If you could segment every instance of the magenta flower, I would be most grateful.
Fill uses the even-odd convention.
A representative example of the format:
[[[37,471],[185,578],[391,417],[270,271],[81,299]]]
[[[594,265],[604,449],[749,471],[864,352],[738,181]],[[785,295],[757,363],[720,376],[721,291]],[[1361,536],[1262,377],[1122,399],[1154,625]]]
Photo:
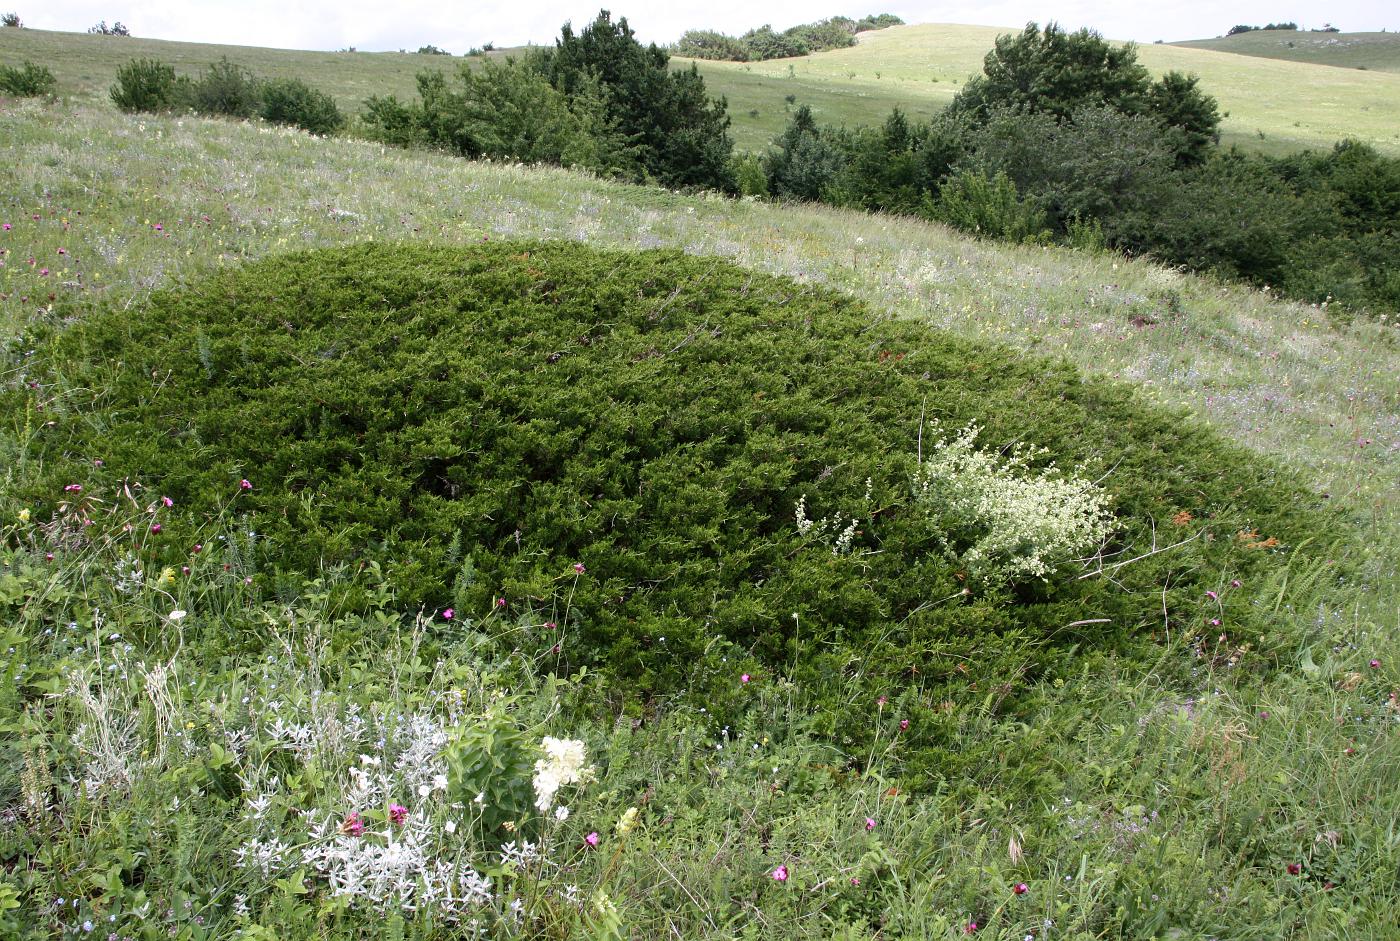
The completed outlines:
[[[901,719],[899,723],[899,728],[902,732],[908,730],[910,723],[908,719]]]
[[[151,526],[151,532],[156,535],[162,531],[162,524],[156,523]]]
[[[455,613],[454,609],[449,607],[449,608],[443,610],[441,615],[444,620],[452,620]]]
[[[1231,588],[1239,588],[1242,586],[1242,582],[1238,579],[1231,580]]]
[[[1285,867],[1289,875],[1300,875],[1302,871],[1302,867],[1301,864],[1295,863],[1290,863]]]
[[[1378,659],[1371,659],[1369,662],[1369,666],[1373,669],[1379,669],[1381,665],[1381,661]]]
[[[1220,626],[1221,622],[1220,618],[1212,618],[1209,623],[1213,626]]]
[[[392,803],[389,808],[389,816],[392,823],[397,826],[402,826],[406,821],[408,814],[407,808],[397,803]]]
[[[496,598],[496,607],[501,608],[506,607],[506,600],[504,597]]]
[[[9,231],[12,229],[12,225],[9,223],[3,223],[3,231]]]
[[[245,478],[241,480],[239,485],[242,490],[251,490],[253,486],[249,480]]]
[[[585,839],[585,843],[591,848],[596,848],[600,842],[600,838],[598,833],[596,831],[588,833]]]
[[[870,817],[866,817],[864,823],[864,827],[867,832],[872,831],[877,825],[875,820]]]
[[[771,878],[775,881],[781,883],[786,882],[789,878],[789,873],[788,868],[784,865],[780,865],[771,872]]]
[[[172,499],[167,496],[161,496],[161,503],[167,508],[173,507],[174,503]]]
[[[751,680],[751,675],[747,673],[743,673],[740,678],[741,684],[748,684]]]
[[[964,926],[964,934],[969,935],[974,934],[978,929],[978,925],[975,921],[971,921]]]
[[[557,625],[554,621],[549,621],[544,623],[544,628],[551,631],[557,629]]]
[[[342,822],[340,826],[340,832],[343,834],[358,837],[363,835],[365,828],[364,822],[359,812],[351,812]]]
[[[576,574],[583,574],[586,570],[584,564],[580,563],[576,563],[572,566]]]
[[[193,547],[192,552],[194,554],[199,554],[202,550],[202,544],[197,544]]]
[[[851,886],[860,886],[860,881],[859,877],[851,877],[850,882]]]
[[[81,493],[83,489],[81,485],[75,483],[64,486],[64,491],[66,492]]]
[[[1027,894],[1029,888],[1027,884],[1022,882],[1023,883],[1018,883],[1013,886],[1013,891],[1017,896]]]
[[[1208,589],[1205,593],[1207,598],[1213,601],[1217,600],[1218,596],[1216,592]]]

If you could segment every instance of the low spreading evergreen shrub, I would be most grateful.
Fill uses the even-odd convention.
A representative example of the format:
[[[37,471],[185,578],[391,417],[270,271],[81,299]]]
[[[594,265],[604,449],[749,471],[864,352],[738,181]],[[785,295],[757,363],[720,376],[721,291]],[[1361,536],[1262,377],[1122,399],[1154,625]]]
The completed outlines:
[[[184,564],[210,526],[237,519],[255,589],[275,592],[331,565],[381,567],[402,605],[422,606],[446,632],[476,620],[512,645],[555,644],[560,665],[599,665],[629,680],[619,693],[737,688],[742,669],[789,672],[818,687],[911,688],[910,709],[934,709],[943,687],[1010,693],[1086,646],[1118,648],[1164,629],[1218,633],[1207,593],[1236,578],[1251,586],[1287,552],[1328,531],[1314,501],[1281,469],[1115,384],[909,322],[883,322],[847,295],[672,251],[621,253],[562,243],[490,243],[471,248],[365,245],[275,257],[155,296],[139,309],[104,309],[51,337],[27,338],[16,384],[1,396],[6,414],[49,416],[38,437],[45,471],[25,497],[41,520],[73,500],[72,486],[169,496],[179,517],[141,540],[147,570]],[[1015,491],[1015,512],[993,512],[997,486],[942,508],[934,465],[950,461],[936,429],[980,428],[957,455]],[[1083,505],[1027,527],[1023,546],[1007,528],[1063,490]],[[539,611],[559,626],[541,634]],[[933,711],[921,734],[939,735]]]
[[[313,88],[298,79],[276,79],[264,81],[260,87],[261,115],[264,120],[274,123],[296,126],[315,134],[323,135],[332,134],[345,124],[345,118],[330,95]]]
[[[47,67],[26,60],[18,67],[0,65],[0,93],[24,97],[40,97],[54,94],[57,87],[56,78]]]

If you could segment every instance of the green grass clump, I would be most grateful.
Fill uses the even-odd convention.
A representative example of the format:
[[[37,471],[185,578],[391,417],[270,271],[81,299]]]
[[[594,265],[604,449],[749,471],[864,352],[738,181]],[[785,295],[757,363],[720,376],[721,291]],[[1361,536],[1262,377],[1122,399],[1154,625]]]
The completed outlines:
[[[139,310],[107,309],[41,347],[26,395],[52,402],[53,424],[39,433],[45,471],[31,496],[42,515],[74,501],[72,483],[92,493],[129,480],[192,515],[144,539],[151,569],[188,560],[198,520],[226,513],[247,518],[249,573],[269,590],[288,590],[324,565],[381,560],[401,603],[494,618],[507,630],[513,615],[569,598],[557,632],[534,641],[569,663],[604,664],[653,691],[731,679],[748,657],[818,682],[999,682],[1041,674],[1076,644],[1113,644],[1161,627],[1191,632],[1208,620],[1203,593],[1270,567],[1275,552],[1326,530],[1288,476],[1116,384],[1082,379],[1074,370],[906,323],[875,323],[865,306],[838,293],[671,251],[618,254],[570,244],[508,243],[459,248],[364,245],[273,258],[155,296]],[[922,432],[977,422],[982,449],[1045,448],[1035,463],[1073,470],[1108,489],[1117,528],[1099,558],[1059,567],[1047,578],[985,585],[969,573],[912,489]],[[799,528],[798,501],[806,517],[830,524]],[[1176,542],[1179,547],[1118,565]]]

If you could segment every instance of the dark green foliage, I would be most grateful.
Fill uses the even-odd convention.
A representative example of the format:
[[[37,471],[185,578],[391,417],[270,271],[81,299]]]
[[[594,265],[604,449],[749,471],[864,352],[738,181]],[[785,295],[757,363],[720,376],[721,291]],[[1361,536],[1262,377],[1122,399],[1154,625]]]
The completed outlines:
[[[673,48],[675,54],[687,57],[709,60],[734,61],[749,61],[751,51],[745,40],[710,30],[689,30],[681,36]]]
[[[260,86],[261,107],[260,114],[264,120],[274,123],[296,126],[315,134],[324,135],[332,134],[344,125],[345,119],[332,97],[310,86],[298,79],[275,79],[262,82]]]
[[[1019,242],[1048,241],[1050,236],[1045,212],[1033,203],[1020,198],[1015,185],[1002,170],[990,178],[980,171],[963,171],[949,179],[941,188],[934,213],[935,217],[957,228],[981,236]]]
[[[187,82],[177,83],[175,97],[178,106],[206,115],[218,115],[244,119],[250,118],[259,112],[261,105],[259,82],[250,71],[223,57],[217,62],[211,63],[203,75]]]
[[[169,109],[174,104],[176,81],[174,68],[157,60],[141,58],[133,60],[117,69],[117,82],[110,89],[110,97],[121,110],[127,112],[155,112]]]
[[[476,68],[464,65],[459,70],[455,89],[444,74],[432,70],[418,75],[420,102],[405,106],[392,97],[369,99],[365,123],[372,137],[400,146],[421,145],[445,148],[463,156],[580,166],[606,173],[623,175],[638,171],[622,138],[610,127],[601,90],[595,81],[583,82],[571,98],[553,87],[540,69],[538,56],[521,60],[487,61]]]
[[[17,13],[13,12],[9,12],[4,14],[0,14],[0,27],[19,28],[23,27],[21,19]]]
[[[902,25],[902,20],[890,14],[882,14],[875,16],[867,16],[859,21],[840,16],[795,26],[781,32],[774,31],[768,24],[747,32],[740,37],[734,37],[711,30],[690,30],[671,48],[677,55],[708,60],[755,61],[802,56],[831,49],[846,48],[855,44],[855,33]]]
[[[451,53],[432,44],[428,44],[420,47],[416,50],[417,54],[434,55],[451,55]]]
[[[1270,31],[1274,30],[1285,31],[1296,31],[1298,28],[1297,23],[1291,22],[1270,23],[1262,27],[1247,25],[1234,25],[1227,33],[1227,35],[1236,35],[1242,33],[1253,31]],[[1335,29],[1325,29],[1324,32],[1329,31],[1339,31]]]
[[[554,48],[543,53],[542,68],[554,87],[570,97],[599,89],[606,102],[608,119],[635,154],[645,178],[669,187],[700,187],[732,192],[735,188],[730,161],[732,150],[725,99],[710,100],[702,77],[693,65],[687,70],[669,70],[667,52],[653,44],[644,47],[637,41],[625,18],[614,23],[608,11],[603,11],[577,35],[566,23]]]
[[[1181,128],[1186,134],[1179,144],[1178,160],[1184,164],[1200,163],[1218,138],[1219,113],[1214,99],[1199,90],[1196,79],[1173,71],[1154,84],[1147,69],[1137,62],[1135,47],[1107,42],[1098,33],[1085,29],[1067,34],[1052,22],[1041,30],[1032,22],[1018,35],[1000,35],[984,61],[983,74],[970,80],[953,100],[952,110],[986,122],[998,111],[1047,113],[1064,122],[1083,107],[1107,107],[1129,115],[1148,115],[1169,128]]]
[[[1215,99],[1199,90],[1197,77],[1171,70],[1148,88],[1145,111],[1162,124],[1180,132],[1177,160],[1181,165],[1197,165],[1205,161],[1218,141],[1220,116]]]
[[[855,32],[862,32],[887,28],[893,26],[903,25],[904,21],[899,17],[893,14],[884,13],[876,15],[869,15],[864,17],[855,24]]]
[[[54,94],[57,87],[57,79],[47,67],[26,60],[18,67],[0,65],[0,93],[24,97],[40,97]]]
[[[825,199],[827,191],[848,159],[847,154],[830,139],[835,135],[818,128],[809,106],[802,104],[794,114],[783,134],[777,141],[778,148],[769,152],[764,159],[768,191],[776,198],[815,201]]]
[[[955,98],[953,108],[985,116],[998,107],[1034,112],[1046,112],[1065,119],[1077,108],[1085,104],[1104,104],[1133,113],[1141,111],[1151,78],[1145,67],[1137,62],[1134,48],[1106,42],[1099,34],[1085,28],[1068,34],[1052,21],[1042,31],[1032,22],[1018,35],[1000,35],[984,61],[983,74],[968,81]]]
[[[677,252],[609,253],[574,244],[515,244],[454,248],[364,245],[270,259],[152,299],[141,308],[100,311],[44,343],[0,404],[12,415],[60,381],[73,408],[41,430],[42,478],[20,497],[42,517],[74,482],[92,488],[127,478],[174,499],[178,514],[145,546],[147,570],[182,564],[209,518],[239,519],[259,535],[246,564],[263,579],[380,561],[402,607],[456,607],[459,620],[496,610],[504,626],[541,608],[565,625],[562,663],[605,665],[635,693],[712,681],[734,690],[737,659],[752,656],[822,687],[909,685],[927,693],[945,684],[1022,682],[1055,667],[1078,645],[1120,644],[1163,627],[1200,628],[1203,592],[1238,574],[1248,584],[1275,559],[1235,538],[1244,529],[1291,546],[1329,530],[1290,476],[1175,414],[1145,404],[1128,388],[908,323],[882,323],[857,301],[829,291]],[[1055,580],[971,590],[909,497],[918,440],[935,419],[951,430],[979,421],[984,448],[1033,443],[1111,490],[1122,532],[1106,550],[1109,564],[1185,538],[1186,544],[1084,580],[1071,565]],[[844,513],[863,519],[849,555],[796,532],[795,505],[804,496],[812,519]]]

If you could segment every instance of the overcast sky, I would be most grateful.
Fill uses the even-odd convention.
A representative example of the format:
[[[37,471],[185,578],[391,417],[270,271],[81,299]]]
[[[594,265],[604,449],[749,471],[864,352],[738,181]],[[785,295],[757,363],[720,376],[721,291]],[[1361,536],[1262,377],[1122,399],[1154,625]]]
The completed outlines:
[[[980,0],[976,2],[827,2],[823,0],[773,0],[759,4],[737,0],[681,0],[665,4],[589,0],[486,0],[458,4],[440,0],[111,0],[0,0],[0,11],[13,9],[33,28],[82,32],[100,20],[123,22],[136,36],[188,41],[325,50],[354,46],[362,51],[412,49],[431,43],[456,54],[489,41],[501,46],[551,42],[563,21],[585,24],[604,6],[627,20],[642,40],[668,44],[689,28],[710,28],[736,34],[768,22],[777,29],[830,16],[893,12],[909,23],[961,23],[1013,27],[1053,19],[1070,28],[1089,26],[1114,39],[1173,41],[1222,35],[1235,23],[1262,24],[1293,19],[1303,28],[1321,27],[1326,20],[1348,31],[1400,30],[1400,4],[1393,0],[1334,0],[1326,3],[1291,0],[1239,0],[1228,5],[1209,0],[1154,4],[1101,0]]]

